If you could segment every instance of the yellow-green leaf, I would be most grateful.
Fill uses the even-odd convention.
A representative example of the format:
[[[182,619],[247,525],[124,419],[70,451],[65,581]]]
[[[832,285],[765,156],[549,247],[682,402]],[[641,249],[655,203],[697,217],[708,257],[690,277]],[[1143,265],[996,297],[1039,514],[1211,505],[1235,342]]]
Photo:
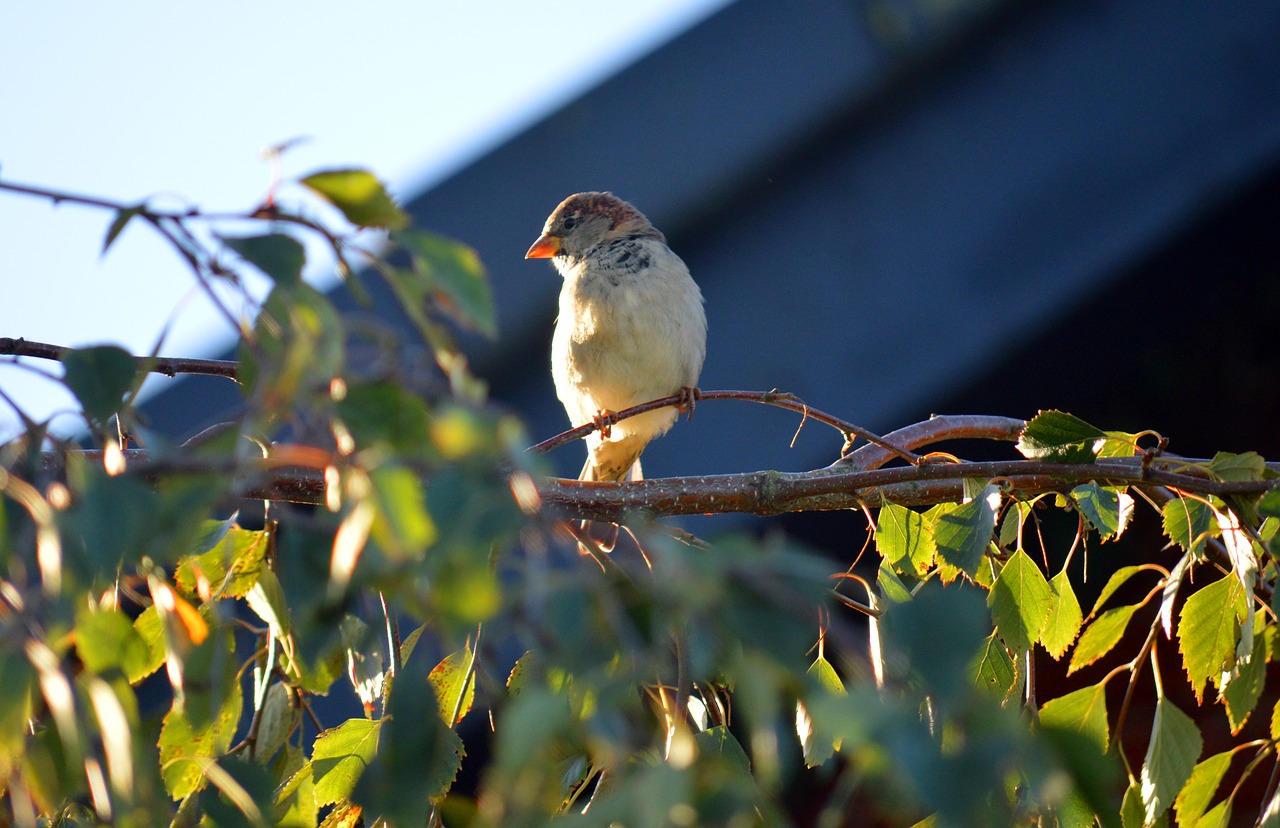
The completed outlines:
[[[1100,752],[1105,752],[1109,743],[1109,729],[1106,707],[1106,686],[1099,683],[1076,690],[1047,702],[1040,708],[1040,719],[1043,724],[1077,732],[1087,737],[1097,745]]]
[[[1040,642],[1047,652],[1056,660],[1060,659],[1074,642],[1082,626],[1082,612],[1067,572],[1064,570],[1057,573],[1049,582],[1052,600],[1044,627],[1041,632]]]
[[[924,516],[920,513],[895,504],[887,504],[881,508],[878,517],[875,538],[877,549],[881,556],[890,562],[897,572],[923,576],[932,567],[936,551],[933,536],[928,530]]]
[[[360,169],[336,169],[316,173],[301,179],[301,183],[337,207],[352,224],[362,227],[376,227],[398,230],[408,225],[408,218],[397,206],[387,192],[383,184],[369,171]]]
[[[1010,648],[1017,652],[1025,652],[1039,641],[1041,630],[1049,614],[1053,596],[1050,588],[1039,568],[1024,551],[1018,550],[1006,562],[988,595],[988,605],[1000,636]]]
[[[1174,806],[1178,824],[1184,826],[1194,826],[1204,816],[1215,793],[1224,776],[1234,754],[1231,750],[1214,755],[1197,764],[1194,768],[1188,781],[1176,798]]]
[[[1235,659],[1235,650],[1241,625],[1247,617],[1247,605],[1238,580],[1230,574],[1196,591],[1187,599],[1180,613],[1178,628],[1179,650],[1182,654],[1187,675],[1198,701],[1202,698],[1204,686],[1210,678],[1230,669]]]
[[[475,696],[475,686],[474,675],[468,675],[473,656],[468,648],[462,651],[449,655],[432,669],[428,677],[438,703],[441,718],[448,727],[452,727],[470,711]]]
[[[1072,655],[1068,673],[1073,673],[1082,668],[1091,664],[1107,654],[1118,642],[1123,635],[1129,621],[1138,607],[1134,605],[1127,605],[1109,610],[1097,616],[1081,636]]]
[[[348,720],[339,726],[324,731],[316,737],[310,764],[313,770],[316,804],[321,807],[348,798],[363,771],[372,761],[377,752],[378,736],[383,720],[372,720],[360,718]]]

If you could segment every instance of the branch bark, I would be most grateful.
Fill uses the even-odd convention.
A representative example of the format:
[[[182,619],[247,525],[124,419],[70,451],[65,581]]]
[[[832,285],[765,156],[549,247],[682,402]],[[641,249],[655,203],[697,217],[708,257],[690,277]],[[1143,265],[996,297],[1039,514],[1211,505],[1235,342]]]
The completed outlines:
[[[225,377],[234,380],[238,380],[239,362],[221,360],[134,356],[138,369],[173,377],[179,374],[195,374]],[[64,354],[70,349],[66,347],[31,341],[21,338],[0,337],[0,356],[28,357],[58,361],[62,361]]]

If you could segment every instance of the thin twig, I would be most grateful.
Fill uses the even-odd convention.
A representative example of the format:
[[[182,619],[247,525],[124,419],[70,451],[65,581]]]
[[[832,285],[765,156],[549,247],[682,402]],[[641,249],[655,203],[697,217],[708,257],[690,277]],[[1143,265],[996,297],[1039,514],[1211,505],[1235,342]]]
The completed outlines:
[[[182,373],[225,377],[234,380],[238,378],[239,363],[235,361],[161,357],[134,357],[137,369],[172,377]],[[73,348],[26,340],[22,338],[0,337],[0,356],[28,357],[58,361],[63,361],[65,354]]]

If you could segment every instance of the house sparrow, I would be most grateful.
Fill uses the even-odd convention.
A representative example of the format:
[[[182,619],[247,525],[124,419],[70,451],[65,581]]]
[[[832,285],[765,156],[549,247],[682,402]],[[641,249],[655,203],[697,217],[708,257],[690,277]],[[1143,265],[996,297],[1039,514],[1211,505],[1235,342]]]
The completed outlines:
[[[649,441],[667,431],[678,416],[677,408],[663,408],[613,423],[610,418],[617,411],[658,398],[691,390],[696,384],[705,358],[706,324],[702,295],[683,261],[667,245],[664,237],[638,209],[608,193],[590,192],[569,196],[553,212],[525,258],[550,258],[564,279],[552,347],[552,372],[557,394],[575,427],[592,422],[604,426],[587,437],[588,459],[579,479],[605,481],[641,478],[639,457]]]

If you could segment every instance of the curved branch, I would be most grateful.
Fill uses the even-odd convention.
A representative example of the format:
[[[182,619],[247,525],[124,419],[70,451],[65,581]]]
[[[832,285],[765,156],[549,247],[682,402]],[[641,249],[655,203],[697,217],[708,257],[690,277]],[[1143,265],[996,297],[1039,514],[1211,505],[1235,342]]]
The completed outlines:
[[[239,362],[223,360],[153,357],[134,357],[137,369],[173,377],[179,374],[193,374],[225,377],[234,380],[238,380]],[[21,338],[0,337],[0,355],[6,356],[25,357],[62,361],[64,354],[72,348],[25,340]]]
[[[800,413],[805,418],[826,424],[840,432],[849,447],[858,436],[879,448],[914,464],[921,462],[920,457],[855,424],[809,406],[793,394],[775,390],[767,392],[739,391],[735,390],[705,391],[693,389],[694,401],[736,399],[774,406]],[[595,423],[586,423],[534,445],[528,450],[535,454],[546,453],[583,437],[597,430]],[[613,418],[615,422],[665,407],[679,407],[688,400],[684,394],[676,394],[631,407],[615,413]]]

